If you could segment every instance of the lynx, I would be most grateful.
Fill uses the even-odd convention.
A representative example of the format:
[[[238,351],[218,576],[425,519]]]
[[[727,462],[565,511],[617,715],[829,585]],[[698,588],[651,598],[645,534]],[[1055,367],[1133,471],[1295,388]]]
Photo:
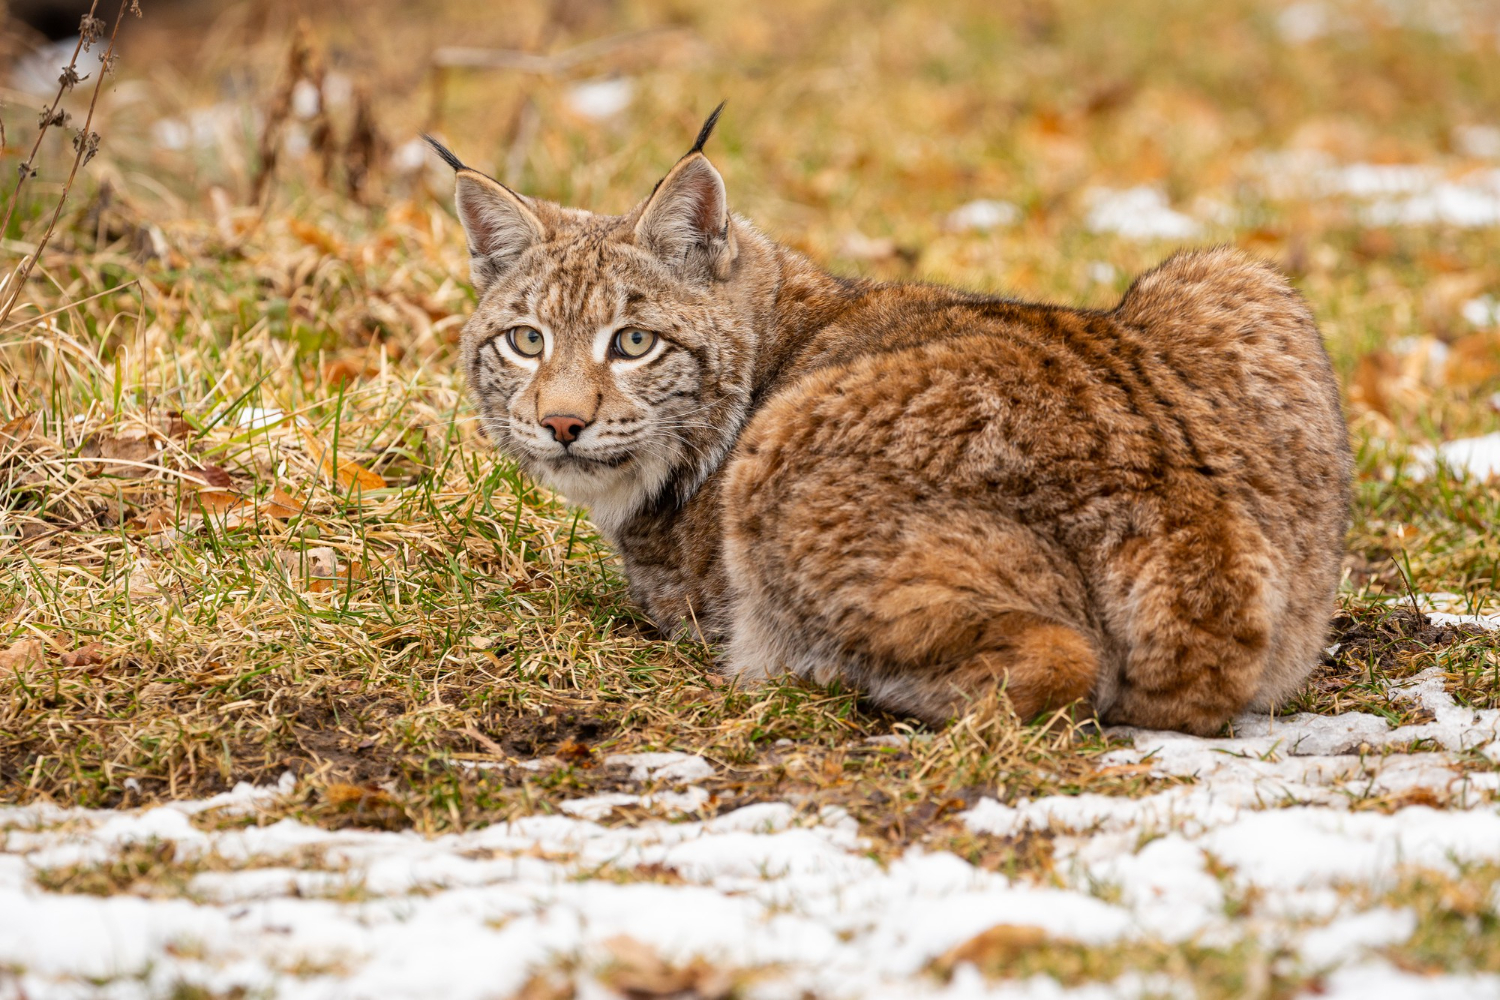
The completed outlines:
[[[583,506],[623,558],[632,596],[664,632],[693,631],[720,645],[722,670],[750,681],[789,671],[823,684],[840,681],[879,706],[938,725],[998,688],[1024,718],[1079,705],[1105,722],[1210,734],[1241,710],[1268,710],[1295,691],[1319,661],[1339,577],[1352,463],[1335,378],[1310,310],[1278,271],[1229,247],[1179,253],[1137,280],[1111,311],[1034,304],[925,284],[893,284],[833,276],[729,212],[724,181],[702,151],[720,113],[714,111],[689,151],[643,201],[622,217],[595,214],[520,195],[430,142],[456,172],[456,208],[467,237],[478,306],[463,331],[463,367],[487,437],[531,476]]]

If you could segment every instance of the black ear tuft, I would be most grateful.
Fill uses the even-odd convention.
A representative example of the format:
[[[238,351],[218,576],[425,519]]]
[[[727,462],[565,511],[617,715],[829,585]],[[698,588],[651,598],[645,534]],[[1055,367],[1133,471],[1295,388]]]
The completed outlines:
[[[721,102],[714,110],[701,127],[694,144],[687,155],[702,152],[704,146],[710,137],[728,100]]]
[[[450,167],[456,171],[467,169],[460,159],[444,145],[432,136],[424,133],[422,137],[431,147]]]

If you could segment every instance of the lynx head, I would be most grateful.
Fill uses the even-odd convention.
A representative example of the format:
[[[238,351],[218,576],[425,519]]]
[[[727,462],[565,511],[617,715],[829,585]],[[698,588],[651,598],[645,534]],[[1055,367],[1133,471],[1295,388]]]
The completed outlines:
[[[590,506],[594,521],[610,534],[641,509],[686,500],[724,458],[749,409],[751,327],[737,284],[737,222],[729,216],[723,179],[701,151],[723,106],[707,120],[695,144],[642,203],[623,216],[600,215],[527,197],[468,167],[430,138],[434,147],[457,172],[456,207],[467,237],[478,307],[463,331],[463,356],[469,387],[488,437],[526,471],[575,502]]]

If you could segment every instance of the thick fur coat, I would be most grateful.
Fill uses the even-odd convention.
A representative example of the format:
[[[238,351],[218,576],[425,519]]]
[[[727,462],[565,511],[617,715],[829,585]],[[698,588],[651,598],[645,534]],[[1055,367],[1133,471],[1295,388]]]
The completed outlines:
[[[624,216],[602,216],[523,197],[441,151],[458,172],[457,207],[468,236],[479,305],[463,334],[465,372],[488,436],[530,474],[584,506],[622,555],[633,596],[664,631],[695,630],[722,645],[722,669],[749,679],[791,671],[824,683],[839,679],[888,709],[938,723],[998,687],[1026,717],[1078,703],[1108,722],[1210,733],[1243,709],[1268,710],[1295,691],[1319,660],[1340,572],[1352,463],[1335,380],[1310,310],[1277,270],[1228,247],[1180,253],[1136,281],[1112,311],[1030,304],[928,285],[886,284],[833,277],[729,212],[723,182],[701,150],[714,119],[646,201]]]

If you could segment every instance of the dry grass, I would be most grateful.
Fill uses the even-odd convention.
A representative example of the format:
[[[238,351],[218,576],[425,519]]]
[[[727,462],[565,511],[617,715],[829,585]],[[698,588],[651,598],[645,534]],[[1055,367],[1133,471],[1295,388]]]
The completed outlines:
[[[1414,479],[1399,460],[1401,441],[1490,431],[1500,371],[1411,378],[1391,345],[1411,337],[1500,352],[1500,333],[1471,330],[1458,313],[1465,298],[1500,286],[1493,230],[1368,228],[1338,199],[1272,199],[1256,176],[1257,151],[1317,147],[1346,160],[1453,162],[1452,131],[1500,106],[1500,69],[1480,32],[1460,39],[1390,26],[1376,8],[1342,3],[1359,30],[1297,45],[1278,38],[1274,3],[1096,5],[1070,0],[942,5],[569,3],[473,22],[469,5],[362,4],[289,32],[285,6],[166,6],[129,25],[118,84],[104,91],[97,128],[106,136],[0,339],[0,801],[125,806],[273,780],[288,768],[306,779],[281,810],[318,823],[452,830],[626,784],[602,755],[644,749],[691,750],[720,765],[706,812],[771,798],[848,808],[886,851],[919,840],[1046,881],[1050,847],[967,836],[951,817],[980,794],[1141,793],[1151,781],[1093,767],[1107,741],[1063,725],[1023,728],[990,705],[936,735],[863,708],[851,694],[782,683],[744,691],[713,676],[712,650],[655,636],[626,599],[618,565],[587,522],[486,450],[455,373],[455,336],[473,300],[444,177],[384,158],[425,126],[529,192],[607,211],[627,208],[685,147],[702,112],[725,95],[731,103],[713,150],[738,210],[844,273],[933,279],[1101,306],[1172,247],[1087,231],[1087,188],[1155,183],[1183,207],[1211,198],[1235,207],[1237,223],[1210,223],[1204,239],[1236,241],[1289,267],[1322,319],[1337,367],[1349,383],[1361,472],[1340,651],[1296,707],[1324,713],[1361,707],[1406,722],[1412,706],[1385,697],[1386,681],[1440,663],[1468,704],[1500,700],[1494,642],[1478,634],[1418,631],[1389,606],[1406,588],[1461,594],[1475,609],[1495,607],[1499,494],[1494,484]],[[664,29],[551,74],[430,69],[424,52],[454,42],[549,52],[651,26]],[[47,224],[71,149],[45,150],[0,250],[24,254]],[[570,82],[613,71],[635,81],[631,110],[602,124],[569,109]],[[948,231],[946,213],[973,197],[1004,197],[1020,207],[1020,222],[986,233]],[[323,83],[319,115],[297,119],[293,69]],[[866,741],[893,732],[917,737],[894,747]],[[555,758],[544,772],[512,766],[531,757]],[[4,108],[13,143],[28,127]]]

